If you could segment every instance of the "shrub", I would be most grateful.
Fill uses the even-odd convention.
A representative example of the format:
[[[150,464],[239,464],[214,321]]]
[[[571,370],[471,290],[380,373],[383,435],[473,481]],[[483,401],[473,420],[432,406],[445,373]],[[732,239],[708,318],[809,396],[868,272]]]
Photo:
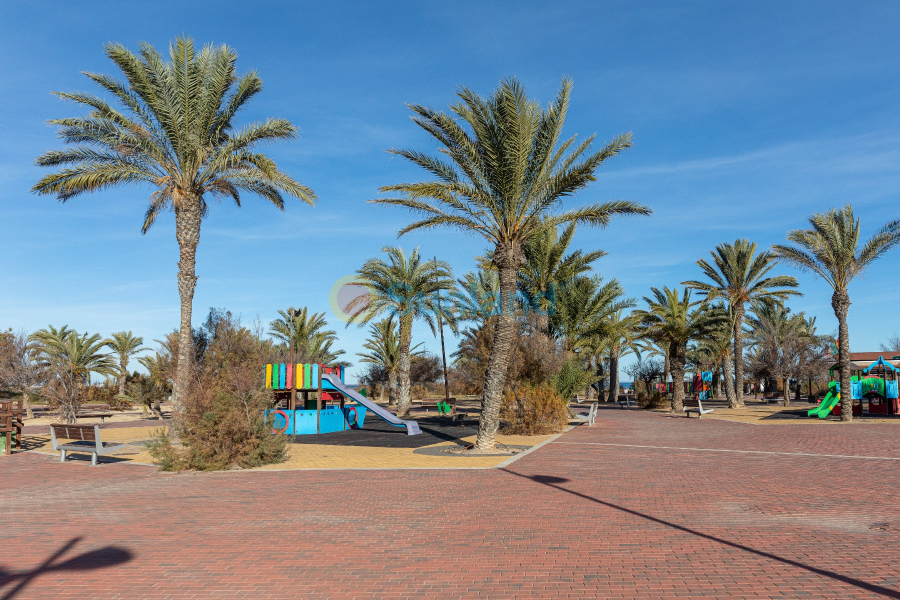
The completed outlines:
[[[207,338],[202,364],[182,409],[175,414],[172,430],[180,445],[173,443],[169,432],[161,430],[150,447],[151,454],[162,470],[217,470],[237,467],[249,468],[283,461],[286,457],[287,435],[272,435],[272,419],[266,420],[263,413],[271,404],[269,395],[264,394],[261,365],[265,363],[266,344],[229,314],[224,312],[215,322]]]
[[[118,395],[118,390],[116,386],[110,385],[92,385],[85,388],[82,396],[81,403],[86,404],[108,404],[111,410],[126,410],[132,408],[133,404],[130,398]]]
[[[509,390],[504,394],[501,410],[501,418],[506,422],[502,433],[509,434],[538,435],[542,434],[557,433],[563,430],[568,422],[568,403],[557,391],[554,386],[546,383],[535,386],[525,385]]]

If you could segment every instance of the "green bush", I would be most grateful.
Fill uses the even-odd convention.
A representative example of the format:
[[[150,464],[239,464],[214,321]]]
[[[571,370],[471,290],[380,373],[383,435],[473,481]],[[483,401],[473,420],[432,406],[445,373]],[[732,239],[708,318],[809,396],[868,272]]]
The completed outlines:
[[[171,431],[160,430],[150,448],[151,455],[162,470],[217,470],[240,467],[249,468],[280,462],[286,458],[287,436],[272,433],[272,419],[266,420],[263,413],[271,404],[270,396],[264,392],[261,365],[265,364],[265,345],[247,329],[242,327],[228,312],[211,324],[208,340],[195,381],[180,410],[175,412]]]
[[[568,401],[561,396],[553,385],[545,383],[535,386],[525,385],[507,391],[504,395],[501,410],[501,418],[505,422],[502,433],[507,434],[537,435],[562,432],[568,422]]]

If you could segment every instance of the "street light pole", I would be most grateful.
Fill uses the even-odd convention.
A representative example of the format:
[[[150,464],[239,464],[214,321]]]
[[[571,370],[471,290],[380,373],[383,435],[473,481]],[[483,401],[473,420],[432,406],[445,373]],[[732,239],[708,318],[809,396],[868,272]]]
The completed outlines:
[[[437,295],[438,319],[438,326],[440,331],[440,335],[442,354],[442,359],[445,393],[445,402],[449,402],[449,386],[446,361],[446,356],[442,320],[440,290],[438,290]],[[434,259],[436,269],[437,267],[437,260],[435,255]]]

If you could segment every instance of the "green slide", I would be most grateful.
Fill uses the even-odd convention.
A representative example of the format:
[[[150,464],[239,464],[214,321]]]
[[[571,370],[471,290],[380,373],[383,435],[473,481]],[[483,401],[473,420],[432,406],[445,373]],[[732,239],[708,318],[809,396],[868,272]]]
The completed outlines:
[[[840,393],[834,391],[836,386],[832,386],[829,390],[828,394],[825,396],[820,405],[816,408],[809,410],[807,414],[810,417],[818,416],[821,420],[825,418],[830,414],[832,410],[840,401]]]

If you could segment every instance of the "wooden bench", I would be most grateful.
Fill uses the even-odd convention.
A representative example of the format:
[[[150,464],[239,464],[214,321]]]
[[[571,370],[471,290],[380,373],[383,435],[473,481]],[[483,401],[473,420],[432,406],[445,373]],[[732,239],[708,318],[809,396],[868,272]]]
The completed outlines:
[[[101,423],[105,423],[105,418],[111,418],[113,414],[110,409],[110,406],[106,404],[87,404],[80,407],[76,413],[76,418],[101,418]]]
[[[693,396],[689,396],[684,399],[683,406],[683,412],[687,413],[688,418],[690,418],[690,413],[695,412],[698,414],[698,418],[702,418],[702,414],[707,414],[715,410],[710,408],[704,409],[702,405],[702,401],[697,397]]]
[[[92,454],[91,464],[96,467],[98,457],[110,454],[116,449],[125,444],[105,442],[101,440],[99,425],[73,425],[55,424],[51,426],[51,446],[54,451],[60,450],[60,462],[65,462],[67,452],[83,452]],[[60,444],[59,439],[71,440]]]
[[[21,450],[21,437],[23,424],[23,416],[25,412],[23,399],[15,402],[11,401],[6,401],[0,402],[0,433],[4,434],[5,440],[5,454],[10,456],[13,445],[17,448]],[[13,444],[13,436],[16,442]]]
[[[637,407],[636,397],[632,395],[623,394],[618,396],[617,399],[618,404],[623,408]]]

